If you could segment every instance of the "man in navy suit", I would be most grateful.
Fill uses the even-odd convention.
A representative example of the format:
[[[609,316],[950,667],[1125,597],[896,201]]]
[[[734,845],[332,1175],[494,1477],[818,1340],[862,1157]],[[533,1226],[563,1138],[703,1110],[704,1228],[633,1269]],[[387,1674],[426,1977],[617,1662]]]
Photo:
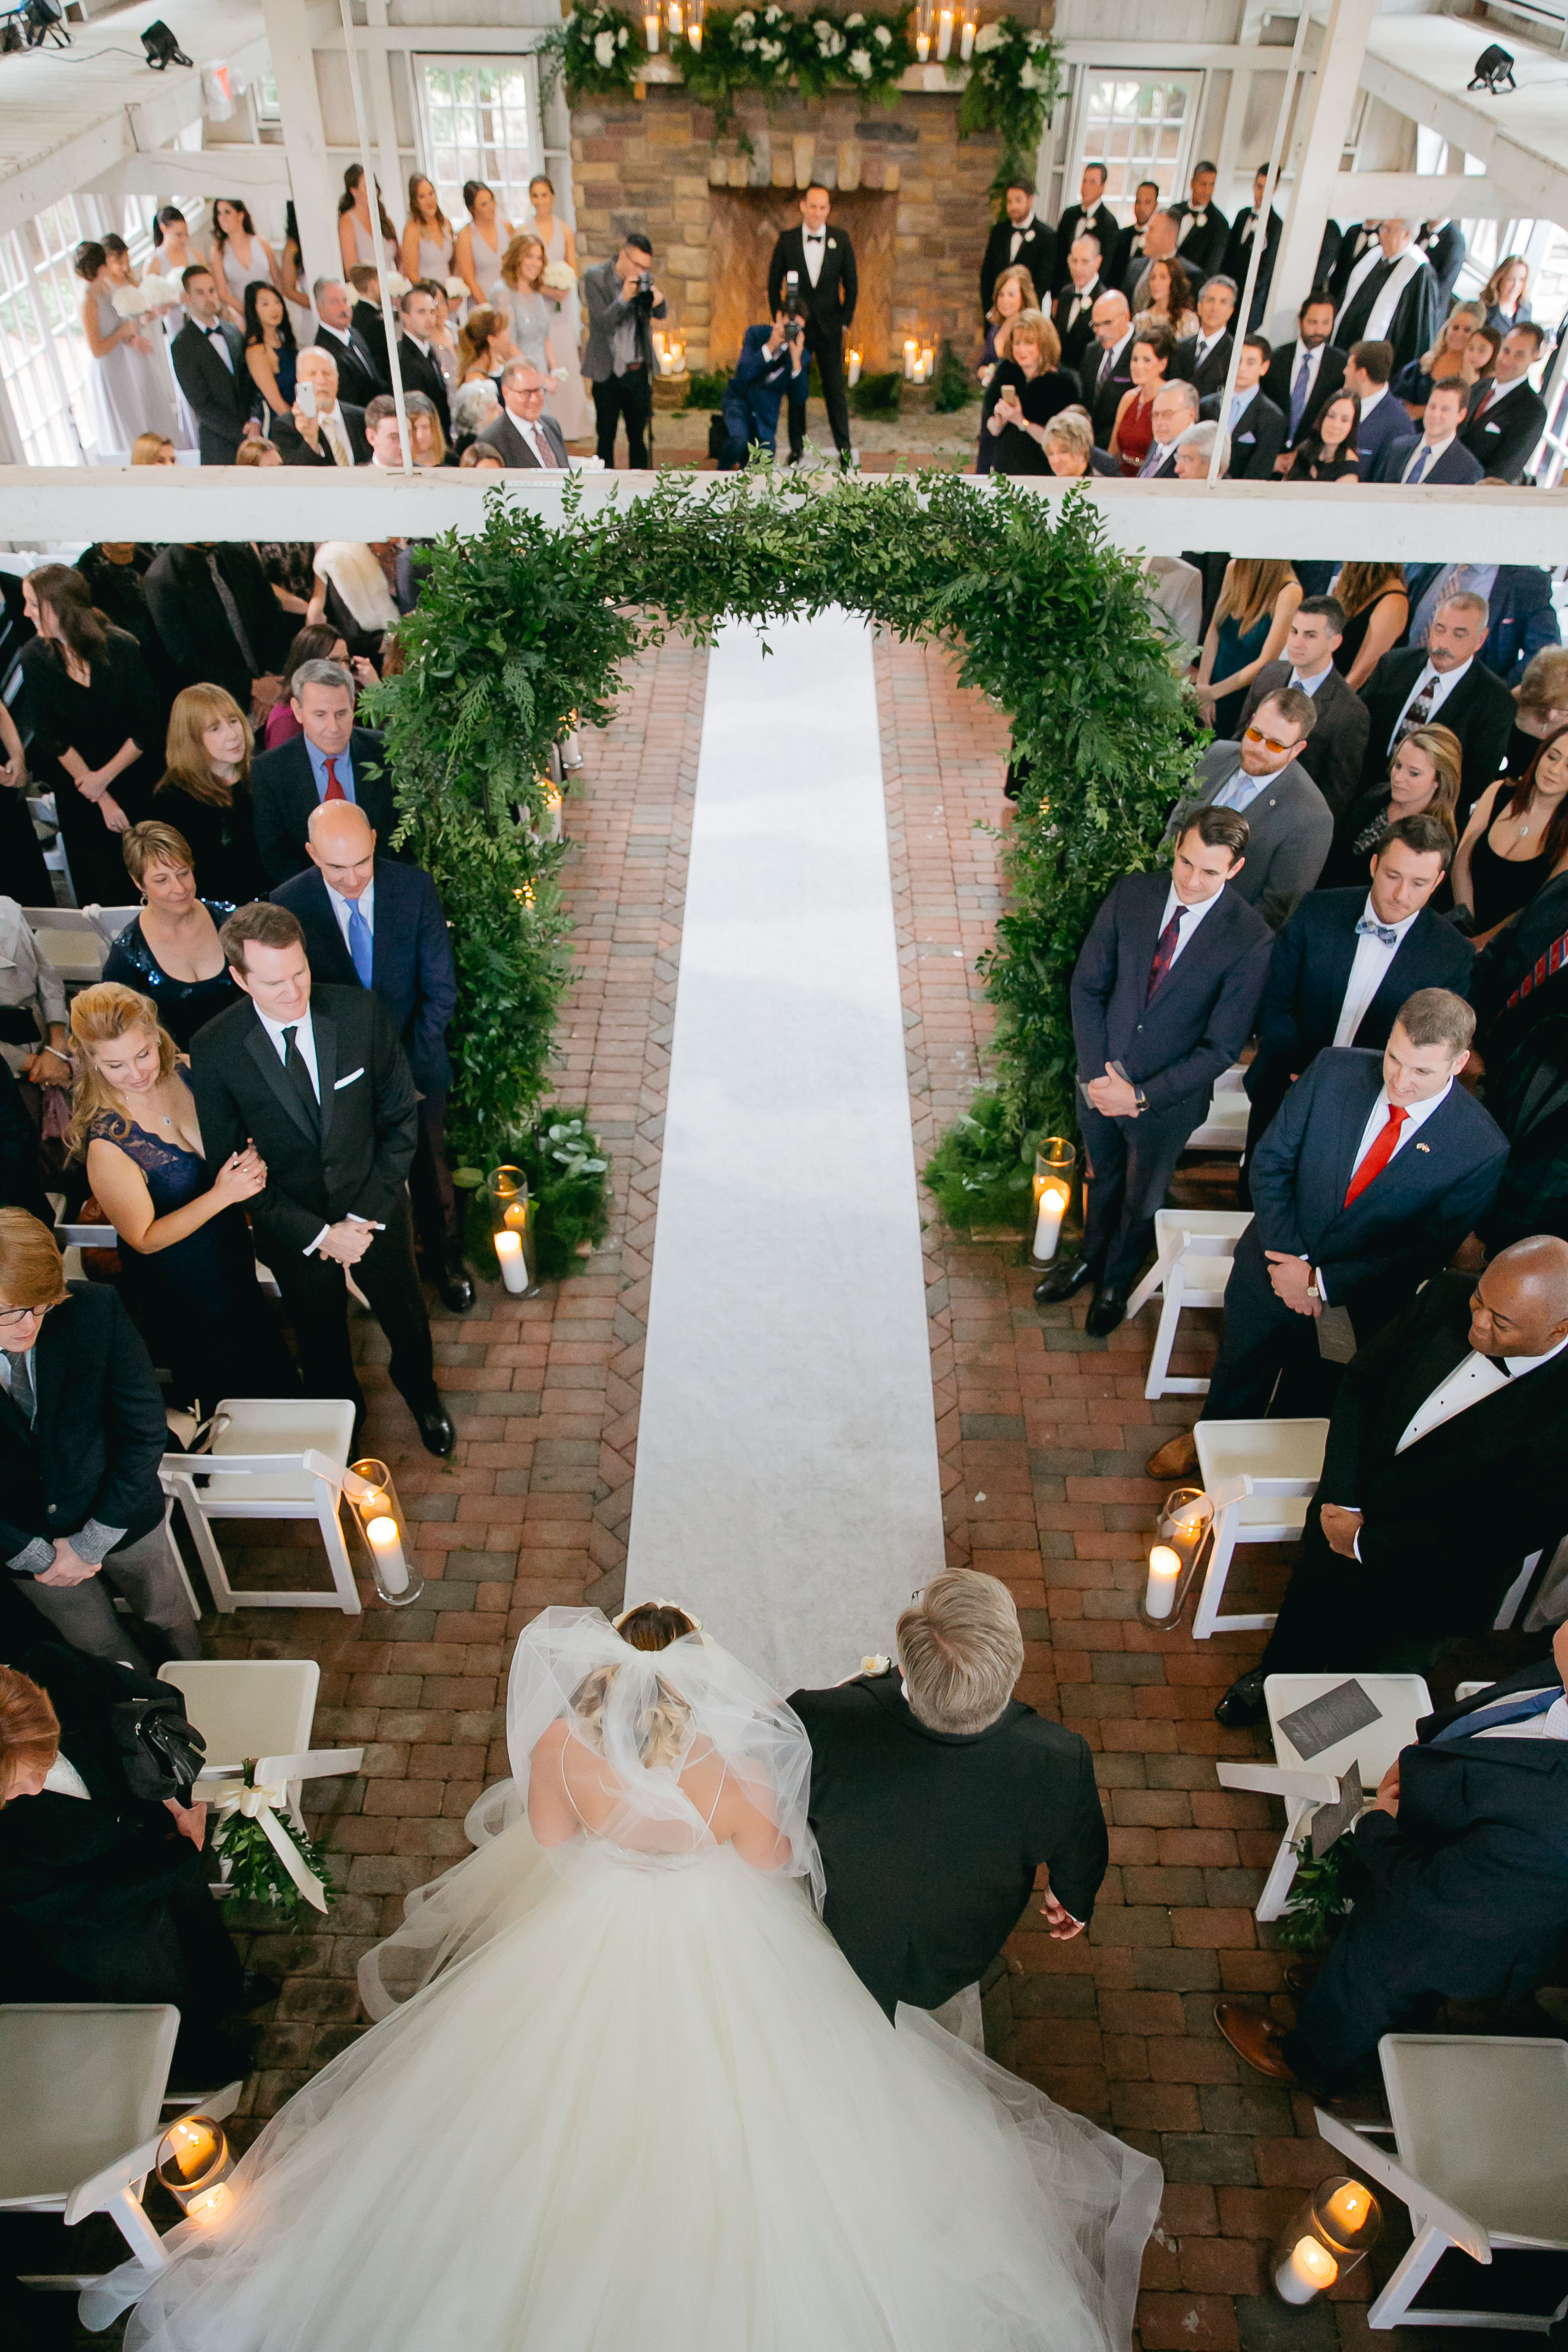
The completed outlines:
[[[1389,388],[1393,365],[1393,348],[1385,340],[1363,341],[1352,348],[1344,363],[1343,388],[1357,398],[1361,410],[1356,436],[1360,478],[1371,478],[1374,466],[1391,443],[1410,438],[1411,420],[1403,404],[1395,399]]]
[[[1355,1904],[1290,2032],[1245,2005],[1222,2000],[1215,2013],[1222,2033],[1250,2067],[1278,2083],[1305,2085],[1324,2097],[1350,2085],[1371,2060],[1384,2033],[1426,2027],[1438,2000],[1527,2001],[1558,1958],[1568,1927],[1568,1626],[1553,1635],[1552,1656],[1519,1669],[1468,1699],[1423,1718],[1352,1833],[1360,1878]]]
[[[389,839],[397,821],[391,786],[380,769],[382,751],[380,736],[353,725],[355,687],[348,671],[336,663],[320,661],[303,664],[294,676],[291,708],[304,732],[258,759],[251,772],[254,821],[258,853],[270,883],[275,886],[308,867],[307,824],[310,812],[324,800],[346,799],[362,806],[379,835]]]
[[[1249,826],[1237,811],[1206,806],[1193,811],[1175,839],[1171,870],[1124,876],[1102,903],[1078,960],[1070,987],[1081,1126],[1090,1171],[1085,1229],[1079,1258],[1056,1268],[1034,1292],[1037,1304],[1062,1303],[1090,1281],[1098,1287],[1085,1327],[1092,1337],[1106,1337],[1120,1325],[1180,1153],[1205,1114],[1215,1078],[1237,1060],[1253,1023],[1273,940],[1268,923],[1230,887],[1244,863]]]
[[[1455,593],[1470,590],[1487,596],[1488,613],[1484,666],[1510,688],[1517,686],[1525,667],[1537,651],[1561,643],[1561,628],[1552,597],[1552,575],[1542,567],[1531,565],[1477,566],[1428,563],[1405,567],[1411,623],[1405,644],[1423,645],[1437,606]]]
[[[722,420],[728,437],[719,462],[720,470],[731,470],[745,465],[752,446],[774,453],[780,406],[795,379],[809,372],[810,356],[805,351],[802,323],[790,321],[781,307],[771,326],[758,323],[745,330],[741,354],[722,397]]]
[[[1204,420],[1224,422],[1231,438],[1231,453],[1228,479],[1271,479],[1286,437],[1286,418],[1260,387],[1273,353],[1267,337],[1250,331],[1244,338],[1227,415],[1221,417],[1226,397],[1222,390],[1204,398],[1200,413]]]
[[[408,1179],[412,1206],[428,1275],[449,1309],[459,1312],[474,1304],[473,1282],[462,1261],[460,1222],[445,1148],[444,1116],[452,1076],[445,1034],[458,1003],[457,975],[447,926],[431,877],[417,866],[376,857],[376,834],[363,810],[348,801],[324,801],[307,820],[307,848],[312,866],[270,893],[300,923],[313,981],[375,989],[399,1032],[419,1097],[420,1137]]]
[[[1096,446],[1107,449],[1122,396],[1131,388],[1130,360],[1132,340],[1132,321],[1127,297],[1120,291],[1107,291],[1095,302],[1091,315],[1092,333],[1098,351],[1086,350],[1080,375],[1086,402],[1089,407]]]
[[[1447,382],[1433,385],[1423,415],[1421,437],[1404,436],[1384,447],[1371,468],[1369,479],[1411,486],[1471,486],[1481,478],[1482,467],[1458,437],[1466,412],[1467,392],[1461,384]]]

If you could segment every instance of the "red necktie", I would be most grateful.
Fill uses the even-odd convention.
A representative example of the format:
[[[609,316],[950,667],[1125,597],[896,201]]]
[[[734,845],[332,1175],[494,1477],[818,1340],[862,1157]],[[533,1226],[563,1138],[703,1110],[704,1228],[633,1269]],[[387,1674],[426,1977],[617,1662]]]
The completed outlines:
[[[1385,1125],[1374,1139],[1352,1174],[1343,1205],[1348,1209],[1383,1171],[1394,1154],[1402,1127],[1409,1113],[1403,1107],[1390,1102]]]
[[[1549,950],[1538,959],[1506,1002],[1506,1009],[1513,1009],[1548,978],[1558,971],[1568,960],[1568,933],[1551,944]]]
[[[328,777],[327,788],[324,796],[325,801],[346,800],[347,794],[336,773],[335,756],[323,755]]]
[[[1172,965],[1179,935],[1179,927],[1187,909],[1184,905],[1178,904],[1169,921],[1160,935],[1151,967],[1146,992],[1146,1003],[1161,984]]]

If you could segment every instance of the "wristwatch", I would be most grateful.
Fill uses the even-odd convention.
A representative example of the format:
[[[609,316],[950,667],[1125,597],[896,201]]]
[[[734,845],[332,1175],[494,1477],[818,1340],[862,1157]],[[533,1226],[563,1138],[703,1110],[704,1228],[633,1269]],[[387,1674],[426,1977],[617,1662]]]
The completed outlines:
[[[1134,1087],[1134,1096],[1135,1108],[1138,1113],[1146,1112],[1148,1108],[1146,1093],[1142,1087]]]

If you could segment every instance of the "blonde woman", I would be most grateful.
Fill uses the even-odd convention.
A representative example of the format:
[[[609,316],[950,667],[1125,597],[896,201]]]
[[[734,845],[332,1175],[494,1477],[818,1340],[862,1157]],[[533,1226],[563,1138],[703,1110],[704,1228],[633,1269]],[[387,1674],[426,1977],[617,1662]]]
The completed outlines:
[[[1501,338],[1513,326],[1531,321],[1532,312],[1528,298],[1531,268],[1523,257],[1514,254],[1503,257],[1484,288],[1479,299],[1484,308],[1485,323],[1496,329]]]
[[[1024,310],[1004,323],[998,340],[1000,356],[982,408],[982,446],[988,436],[995,442],[992,461],[995,471],[1014,475],[1043,474],[1050,471],[1043,445],[1044,429],[1053,417],[1079,400],[1078,378],[1059,367],[1060,343],[1054,324],[1039,310]]]
[[[85,1158],[89,1183],[120,1239],[121,1297],[156,1361],[169,1365],[180,1401],[210,1411],[225,1395],[284,1396],[297,1392],[298,1381],[269,1303],[257,1284],[254,1249],[241,1208],[268,1187],[267,1166],[251,1144],[227,1157],[210,1183],[191,1084],[151,998],[119,982],[102,982],[79,992],[71,1008],[71,1031],[78,1069],[69,1136],[72,1150]]]
[[[426,395],[417,392],[407,392],[405,396],[415,466],[424,467],[439,467],[457,461],[451,458],[435,404]]]
[[[1004,269],[998,277],[993,293],[992,306],[986,314],[986,332],[977,375],[982,386],[988,386],[998,358],[997,337],[1004,323],[1026,310],[1038,311],[1044,310],[1027,267],[1016,263]]]
[[[1517,715],[1503,761],[1510,775],[1522,774],[1542,742],[1568,722],[1568,648],[1550,645],[1532,655],[1513,691]]]
[[[455,235],[450,223],[441,207],[436,187],[426,175],[416,172],[408,181],[408,215],[401,241],[401,272],[411,283],[427,279],[442,286],[454,272]]]
[[[254,738],[249,720],[231,695],[216,685],[204,684],[184,689],[175,698],[168,723],[164,772],[153,795],[153,816],[176,829],[191,848],[195,892],[203,898],[237,907],[267,895],[268,886],[255,844],[250,779]]]
[[[1390,763],[1387,779],[1357,797],[1336,827],[1333,844],[1317,887],[1321,889],[1343,887],[1365,882],[1367,859],[1387,824],[1407,816],[1429,814],[1443,820],[1458,846],[1457,812],[1461,782],[1462,751],[1458,736],[1441,725],[1415,729],[1400,740]],[[1447,883],[1439,886],[1438,899],[1447,905]]]
[[[1485,307],[1477,300],[1456,302],[1432,347],[1399,372],[1390,388],[1417,422],[1424,414],[1426,401],[1434,384],[1459,375],[1470,334],[1485,324]]]
[[[1346,629],[1332,659],[1352,689],[1360,691],[1383,656],[1400,641],[1408,624],[1410,607],[1402,564],[1383,562],[1360,562],[1342,565],[1329,589],[1346,614]]]
[[[174,466],[178,462],[174,443],[162,432],[146,432],[139,435],[132,445],[131,462],[132,466]]]
[[[1198,700],[1220,740],[1234,740],[1247,689],[1259,670],[1279,657],[1303,592],[1289,562],[1247,558],[1227,563],[1219,599],[1205,639],[1195,684]]]

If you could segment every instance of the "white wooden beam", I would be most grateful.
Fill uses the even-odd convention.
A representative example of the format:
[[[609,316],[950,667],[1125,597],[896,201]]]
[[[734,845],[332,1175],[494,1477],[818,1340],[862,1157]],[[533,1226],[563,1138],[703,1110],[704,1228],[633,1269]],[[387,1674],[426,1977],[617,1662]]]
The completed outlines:
[[[306,284],[319,277],[337,275],[341,268],[336,207],[338,175],[329,162],[310,27],[311,11],[300,0],[262,0],[300,240]]]
[[[1295,173],[1270,288],[1270,308],[1265,323],[1275,339],[1289,334],[1300,304],[1312,289],[1324,229],[1331,212],[1338,215],[1340,164],[1376,0],[1333,0],[1318,71],[1304,97]]]
[[[82,192],[110,195],[176,196],[183,194],[209,197],[290,190],[291,177],[289,152],[281,146],[235,146],[194,151],[167,148],[121,157]]]
[[[1457,173],[1432,174],[1359,172],[1339,173],[1330,185],[1329,212],[1333,218],[1347,221],[1398,216],[1417,221],[1452,217],[1508,219],[1518,215],[1517,200],[1490,175],[1469,176]]]

